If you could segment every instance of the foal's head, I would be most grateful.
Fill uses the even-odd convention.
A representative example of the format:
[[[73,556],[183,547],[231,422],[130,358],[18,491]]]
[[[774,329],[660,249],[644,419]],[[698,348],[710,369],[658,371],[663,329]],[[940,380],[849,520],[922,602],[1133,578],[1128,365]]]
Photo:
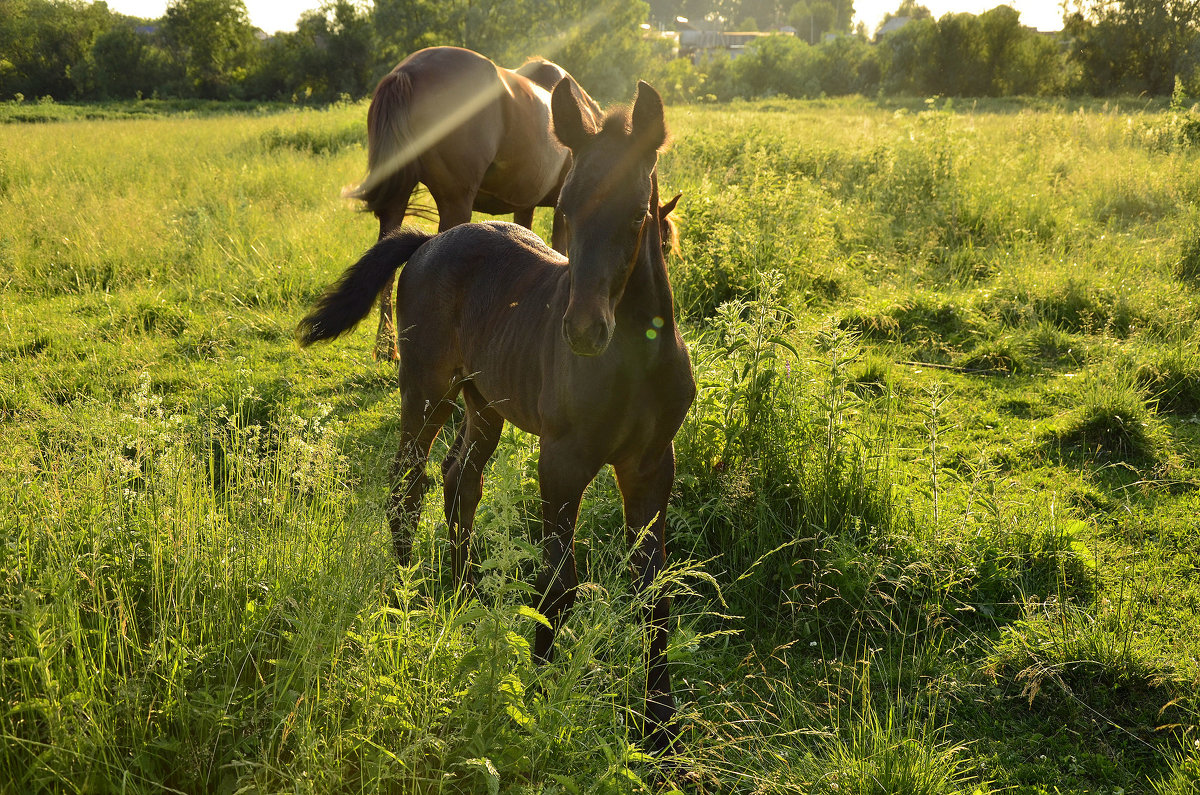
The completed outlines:
[[[571,283],[570,297],[563,323],[563,333],[574,354],[588,356],[602,354],[610,344],[615,326],[615,312],[640,251],[643,238],[658,221],[658,207],[650,207],[654,168],[667,135],[661,98],[650,85],[640,81],[632,112],[623,109],[608,113],[598,129],[582,110],[567,81],[557,84],[552,100],[555,134],[573,153],[573,165],[559,195],[559,209],[566,218],[570,234],[568,252]]]

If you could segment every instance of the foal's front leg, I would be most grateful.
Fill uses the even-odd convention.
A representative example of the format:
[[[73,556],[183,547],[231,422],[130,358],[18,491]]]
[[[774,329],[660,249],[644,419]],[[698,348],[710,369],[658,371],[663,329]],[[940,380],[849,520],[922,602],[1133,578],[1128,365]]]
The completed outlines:
[[[573,544],[576,521],[583,492],[599,470],[603,463],[593,463],[579,457],[570,443],[549,441],[543,436],[539,461],[539,475],[543,520],[544,569],[539,576],[538,585],[541,595],[539,610],[549,621],[550,627],[538,624],[533,655],[540,662],[547,662],[552,658],[555,636],[576,596],[578,583]]]
[[[665,535],[665,515],[675,471],[673,444],[664,451],[658,451],[635,462],[614,466],[623,499],[627,534],[633,549],[631,558],[635,592],[646,595],[666,564]],[[666,653],[669,634],[669,596],[660,591],[644,608],[643,618],[647,628],[648,642],[646,658],[647,680],[643,735],[648,745],[656,751],[669,751],[675,743],[678,729],[672,724],[676,711]]]

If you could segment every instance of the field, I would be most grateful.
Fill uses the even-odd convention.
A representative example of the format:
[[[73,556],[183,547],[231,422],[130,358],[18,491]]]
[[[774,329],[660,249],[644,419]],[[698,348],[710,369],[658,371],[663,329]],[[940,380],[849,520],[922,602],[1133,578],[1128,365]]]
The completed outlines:
[[[476,531],[482,600],[465,604],[451,592],[440,488],[429,492],[413,567],[395,566],[383,512],[399,417],[394,366],[370,360],[374,319],[342,341],[299,351],[291,331],[318,294],[375,239],[375,222],[338,194],[365,172],[365,103],[326,108],[0,107],[0,314],[0,792],[388,792],[1075,793],[1200,794],[1200,160],[1185,111],[1142,104],[849,100],[668,107],[675,141],[660,163],[664,196],[680,191],[681,249],[670,268],[701,391],[677,441],[678,475],[670,522],[673,659],[685,748],[670,767],[641,752],[626,731],[644,679],[642,639],[614,479],[604,472],[586,494],[577,542],[584,588],[550,667],[530,663],[537,541],[536,440],[508,429],[490,468]]]

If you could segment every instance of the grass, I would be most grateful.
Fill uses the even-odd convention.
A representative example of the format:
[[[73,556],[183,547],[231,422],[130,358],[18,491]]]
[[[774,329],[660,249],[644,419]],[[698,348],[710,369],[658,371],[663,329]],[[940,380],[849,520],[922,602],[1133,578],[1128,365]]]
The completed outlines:
[[[429,495],[412,567],[394,565],[384,516],[398,405],[392,366],[370,362],[367,328],[334,345],[299,353],[290,332],[317,294],[375,238],[375,223],[338,195],[364,174],[363,104],[316,109],[37,105],[0,108],[0,492],[0,791],[264,791],[530,792],[1195,793],[1200,624],[1195,292],[1197,152],[1146,132],[1176,129],[1172,111],[1129,104],[875,102],[851,99],[669,107],[675,142],[662,161],[663,189],[681,190],[682,252],[670,265],[700,392],[677,441],[678,477],[669,522],[671,567],[660,584],[675,593],[670,646],[685,746],[674,766],[645,755],[628,729],[644,681],[643,642],[612,474],[603,472],[585,496],[577,546],[584,585],[552,666],[531,663],[533,575],[538,563],[536,440],[508,428],[490,467],[476,532],[482,601],[465,603],[451,591],[439,494]]]

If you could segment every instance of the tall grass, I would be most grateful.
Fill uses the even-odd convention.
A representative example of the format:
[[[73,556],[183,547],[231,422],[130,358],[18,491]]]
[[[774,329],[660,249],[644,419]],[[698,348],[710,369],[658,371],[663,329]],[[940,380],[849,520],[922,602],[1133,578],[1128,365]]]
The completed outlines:
[[[290,330],[314,295],[375,237],[375,224],[338,195],[364,172],[363,107],[5,125],[0,152],[0,614],[0,791],[138,791],[669,792],[675,787],[737,792],[1187,791],[1196,734],[1195,490],[1193,201],[1200,193],[1193,148],[1148,146],[1135,131],[1165,117],[1115,104],[1078,108],[931,102],[888,107],[860,99],[670,108],[676,143],[661,161],[664,187],[681,190],[682,255],[670,263],[701,392],[677,439],[678,479],[669,517],[671,565],[658,585],[674,594],[670,647],[684,743],[676,760],[649,758],[629,731],[644,681],[641,606],[630,586],[619,493],[607,472],[587,492],[576,541],[584,585],[552,666],[531,663],[538,558],[537,440],[509,428],[489,470],[475,533],[483,599],[469,602],[452,592],[439,494],[430,494],[412,567],[398,568],[390,556],[384,508],[397,423],[393,368],[368,361],[370,328],[322,351],[296,352]]]

